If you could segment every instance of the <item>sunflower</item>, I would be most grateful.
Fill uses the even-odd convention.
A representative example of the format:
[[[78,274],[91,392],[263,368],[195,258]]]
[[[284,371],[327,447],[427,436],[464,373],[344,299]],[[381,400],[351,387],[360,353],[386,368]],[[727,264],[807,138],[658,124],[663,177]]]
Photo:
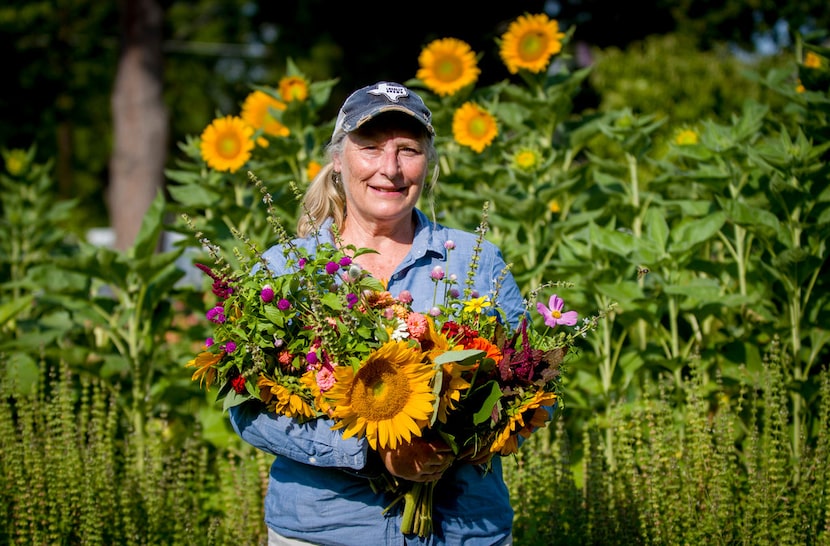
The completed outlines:
[[[373,449],[388,447],[394,449],[399,443],[410,442],[412,435],[421,436],[421,430],[432,417],[435,397],[432,391],[432,380],[435,374],[434,368],[428,361],[424,361],[423,354],[403,341],[390,341],[375,351],[362,363],[356,372],[352,366],[340,366],[335,369],[336,383],[327,394],[334,408],[333,417],[337,422],[332,429],[344,429],[344,438],[365,436]]]
[[[540,165],[542,159],[540,153],[535,149],[527,147],[522,147],[514,155],[512,161],[513,166],[518,170],[529,173],[535,171]]]
[[[277,383],[271,379],[265,376],[260,376],[256,384],[260,389],[260,396],[270,410],[280,415],[284,415],[291,418],[304,419],[311,419],[318,416],[307,400],[302,397],[285,386]]]
[[[209,389],[216,377],[217,372],[214,367],[222,358],[226,352],[214,353],[209,351],[205,351],[200,353],[186,364],[186,367],[194,367],[198,368],[193,374],[191,379],[194,381],[200,377],[200,387],[203,380],[206,384],[206,388]]]
[[[256,130],[261,130],[267,134],[278,137],[287,137],[290,133],[289,129],[274,117],[272,110],[286,110],[286,104],[267,94],[261,91],[257,90],[249,94],[243,103],[241,117]],[[266,139],[261,138],[256,141],[262,147],[269,145]]]
[[[690,129],[683,129],[677,133],[674,139],[674,143],[679,146],[694,145],[698,143],[698,134],[694,130]]]
[[[471,384],[461,376],[463,373],[473,368],[476,365],[463,365],[459,363],[451,362],[442,365],[442,371],[443,375],[439,397],[439,405],[437,415],[437,420],[443,423],[447,423],[447,418],[448,412],[456,409],[456,404],[460,399],[461,391],[469,388]]]
[[[200,152],[202,157],[208,166],[218,171],[224,171],[235,172],[245,164],[250,157],[254,143],[251,138],[254,130],[240,118],[236,116],[228,116],[214,120],[201,134]]]
[[[494,453],[498,452],[502,455],[508,455],[514,453],[518,450],[518,434],[528,437],[532,431],[539,427],[544,426],[549,417],[547,411],[541,406],[552,405],[556,400],[556,394],[543,391],[537,391],[530,400],[511,411],[507,423],[502,430],[498,432],[490,448],[490,452]]]
[[[511,74],[516,74],[521,68],[537,74],[547,68],[551,56],[561,51],[564,34],[560,32],[558,22],[549,18],[544,14],[524,15],[519,17],[509,25],[507,32],[501,37],[500,56]]]
[[[452,127],[454,139],[460,144],[469,147],[480,154],[494,139],[498,133],[496,120],[489,112],[472,102],[466,102],[454,113]]]
[[[318,161],[310,160],[306,167],[306,176],[309,181],[313,180],[322,169],[322,166]]]
[[[821,58],[815,53],[810,51],[805,54],[803,63],[805,67],[812,68],[820,68],[822,64]]]
[[[454,94],[466,86],[475,83],[480,72],[476,64],[476,56],[468,44],[455,38],[445,38],[432,41],[422,50],[418,59],[420,67],[416,75],[431,90],[440,96],[448,96]]]
[[[309,93],[309,88],[307,82],[302,77],[296,76],[284,76],[279,82],[278,87],[280,95],[286,102],[297,101],[301,102],[307,100]]]

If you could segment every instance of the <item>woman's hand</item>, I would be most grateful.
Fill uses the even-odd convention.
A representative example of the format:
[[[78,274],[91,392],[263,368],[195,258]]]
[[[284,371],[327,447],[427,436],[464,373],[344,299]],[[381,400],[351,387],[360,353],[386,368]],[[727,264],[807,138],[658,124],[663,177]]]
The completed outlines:
[[[418,437],[413,437],[411,442],[401,444],[394,449],[386,448],[379,448],[378,452],[388,471],[395,476],[408,480],[418,482],[426,482],[438,480],[449,467],[455,459],[452,450],[446,443],[439,439],[426,439]]]

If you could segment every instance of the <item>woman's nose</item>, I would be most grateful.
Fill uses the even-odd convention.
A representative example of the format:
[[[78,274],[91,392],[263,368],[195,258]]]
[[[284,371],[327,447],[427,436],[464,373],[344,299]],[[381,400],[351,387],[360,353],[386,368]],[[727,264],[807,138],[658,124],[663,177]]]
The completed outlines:
[[[382,174],[391,179],[397,175],[400,171],[400,167],[397,149],[386,147],[383,151],[380,168]]]

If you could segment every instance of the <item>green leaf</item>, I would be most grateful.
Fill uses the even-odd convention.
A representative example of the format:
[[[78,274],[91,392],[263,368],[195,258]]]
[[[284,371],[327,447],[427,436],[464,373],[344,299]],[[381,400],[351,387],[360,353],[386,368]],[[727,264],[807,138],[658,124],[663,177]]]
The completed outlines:
[[[253,398],[249,395],[238,394],[235,390],[231,389],[227,394],[224,399],[223,407],[223,411],[226,411],[231,408],[239,405]]]
[[[165,201],[164,194],[159,190],[146,213],[140,229],[133,245],[129,252],[131,257],[138,259],[146,258],[155,253],[158,247],[160,235],[163,227],[163,220],[165,209]]]
[[[0,305],[0,326],[4,325],[8,322],[16,317],[20,313],[31,305],[34,300],[34,295],[28,294],[10,302]]]
[[[672,242],[669,249],[672,254],[685,252],[693,248],[699,244],[714,237],[722,227],[726,221],[726,212],[719,211],[699,219],[695,219],[679,223],[671,232],[671,238]]]
[[[500,399],[502,394],[498,384],[496,381],[491,381],[490,384],[491,385],[490,392],[478,411],[473,416],[473,421],[476,426],[488,420],[491,416],[493,408]]]
[[[447,351],[436,357],[433,361],[436,364],[443,364],[453,362],[463,362],[469,360],[475,361],[483,357],[486,353],[485,351],[472,349],[465,349],[467,350],[453,351]]]

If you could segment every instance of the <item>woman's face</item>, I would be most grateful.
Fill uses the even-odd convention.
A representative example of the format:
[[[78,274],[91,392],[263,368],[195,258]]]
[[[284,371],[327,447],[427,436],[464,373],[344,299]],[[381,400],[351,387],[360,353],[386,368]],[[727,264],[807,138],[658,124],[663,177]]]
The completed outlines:
[[[427,173],[428,161],[427,143],[422,132],[391,126],[373,126],[360,129],[348,134],[343,144],[342,153],[333,157],[334,169],[340,172],[346,197],[348,218],[357,216],[356,220],[373,224],[385,224],[390,225],[403,220],[409,220],[421,193]]]

